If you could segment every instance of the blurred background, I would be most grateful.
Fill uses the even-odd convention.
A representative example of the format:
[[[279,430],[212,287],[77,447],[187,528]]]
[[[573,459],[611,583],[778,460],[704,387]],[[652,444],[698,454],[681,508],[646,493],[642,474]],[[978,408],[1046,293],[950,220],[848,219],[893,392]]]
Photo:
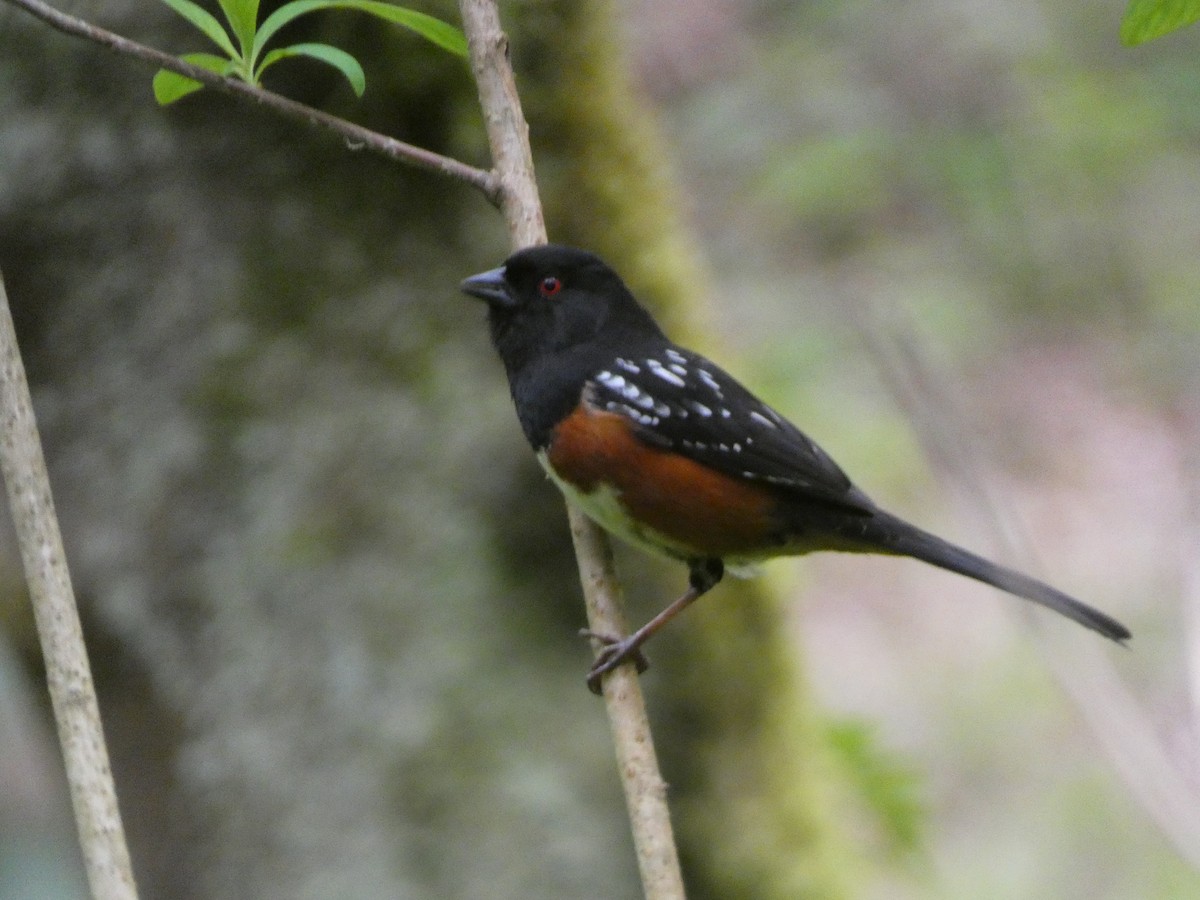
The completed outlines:
[[[1124,621],[1136,635],[1128,651],[968,581],[907,561],[830,556],[774,563],[751,585],[724,585],[652,645],[646,683],[693,897],[1200,898],[1200,499],[1196,449],[1200,423],[1200,31],[1192,29],[1132,50],[1118,44],[1122,2],[771,2],[767,0],[516,0],[503,4],[554,238],[598,248],[688,341],[729,368],[821,443],[880,504],[970,547],[1025,568]],[[469,189],[358,153],[330,138],[204,92],[163,111],[152,102],[149,71],[0,4],[0,263],[29,371],[143,897],[186,898],[425,897],[630,898],[640,894],[602,707],[584,689],[583,613],[561,503],[523,442],[477,304],[457,294],[457,281],[508,255],[502,219]],[[18,557],[8,532],[0,542],[0,898],[82,898],[85,889]],[[332,13],[296,24],[287,39],[330,41],[362,59],[369,86],[359,102],[335,73],[301,61],[273,69],[267,87],[411,142],[486,166],[486,143],[466,65],[374,20]],[[60,8],[172,53],[205,49],[193,28],[151,0],[71,0]],[[635,620],[644,620],[685,584],[682,567],[618,551]],[[456,23],[451,2],[409,4]]]

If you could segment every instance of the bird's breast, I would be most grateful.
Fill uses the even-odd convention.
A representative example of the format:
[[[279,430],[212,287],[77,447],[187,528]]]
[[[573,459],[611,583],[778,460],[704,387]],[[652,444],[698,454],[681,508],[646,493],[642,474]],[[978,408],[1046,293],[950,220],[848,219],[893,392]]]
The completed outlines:
[[[620,414],[597,410],[582,404],[553,429],[550,442],[538,457],[559,488],[594,521],[632,544],[679,559],[718,558],[733,560],[755,560],[778,554],[784,541],[775,513],[776,499],[766,487],[731,477],[670,450],[640,441],[628,419]]]

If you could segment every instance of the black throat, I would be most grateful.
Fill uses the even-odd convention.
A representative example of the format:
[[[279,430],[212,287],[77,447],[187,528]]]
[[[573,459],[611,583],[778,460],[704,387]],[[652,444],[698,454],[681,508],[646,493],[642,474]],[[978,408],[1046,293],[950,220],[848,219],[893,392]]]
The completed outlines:
[[[507,323],[502,312],[493,311],[490,321],[493,342],[505,367],[511,393],[523,431],[535,450],[541,450],[550,443],[553,428],[580,403],[586,383],[600,372],[611,367],[617,357],[630,353],[650,354],[670,343],[648,316],[634,328],[610,321],[604,329],[604,340],[561,341],[562,333],[550,328],[529,328],[530,322]]]

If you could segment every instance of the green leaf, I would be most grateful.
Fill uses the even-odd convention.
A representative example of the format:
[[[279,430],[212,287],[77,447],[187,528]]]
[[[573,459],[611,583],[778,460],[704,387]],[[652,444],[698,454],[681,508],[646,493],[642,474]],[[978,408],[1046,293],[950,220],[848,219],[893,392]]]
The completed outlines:
[[[205,10],[189,0],[161,0],[168,6],[190,22],[202,32],[232,59],[240,58],[238,53],[229,39],[228,35],[217,19]]]
[[[293,0],[277,10],[264,21],[258,31],[253,45],[252,58],[256,58],[267,42],[283,27],[298,17],[317,10],[338,8],[358,10],[378,17],[411,30],[438,46],[460,57],[467,57],[467,46],[465,37],[459,29],[443,21],[422,13],[375,0]]]
[[[460,29],[434,17],[415,11],[372,0],[345,0],[347,8],[358,9],[409,29],[439,47],[465,59],[468,54],[466,37]]]
[[[1134,46],[1164,35],[1200,20],[1200,0],[1130,0],[1120,30],[1120,38],[1125,45]]]
[[[254,41],[259,9],[259,0],[219,0],[220,5],[233,31],[239,42],[243,58],[247,58]]]
[[[256,78],[260,77],[264,70],[278,60],[298,56],[306,56],[326,63],[342,72],[350,84],[356,95],[361,97],[365,89],[365,76],[361,66],[353,56],[333,46],[319,43],[303,43],[273,50],[266,55],[256,73]]]
[[[200,82],[167,70],[159,70],[153,78],[153,88],[156,100],[161,106],[165,106],[201,89],[204,85]],[[235,63],[227,58],[205,53],[184,54],[181,59],[222,75],[228,75],[235,67]]]

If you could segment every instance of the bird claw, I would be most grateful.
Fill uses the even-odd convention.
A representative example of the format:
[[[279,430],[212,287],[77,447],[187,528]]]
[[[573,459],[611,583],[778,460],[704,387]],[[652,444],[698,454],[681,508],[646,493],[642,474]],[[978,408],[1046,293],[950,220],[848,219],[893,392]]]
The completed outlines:
[[[602,677],[627,661],[635,663],[638,674],[645,672],[649,664],[640,649],[640,642],[635,641],[633,637],[621,638],[583,628],[580,634],[601,644],[594,663],[587,676],[587,684],[590,691],[599,696],[601,693]]]

